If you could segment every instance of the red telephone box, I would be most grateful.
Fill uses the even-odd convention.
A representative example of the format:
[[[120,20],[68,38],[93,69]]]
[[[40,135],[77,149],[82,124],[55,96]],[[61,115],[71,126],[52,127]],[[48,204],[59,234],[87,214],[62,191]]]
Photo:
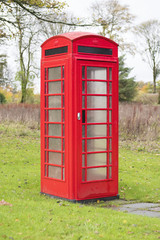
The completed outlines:
[[[111,40],[99,35],[95,34],[80,32],[72,32],[52,37],[42,44],[41,77],[41,192],[50,195],[75,201],[106,198],[118,198],[118,45]]]

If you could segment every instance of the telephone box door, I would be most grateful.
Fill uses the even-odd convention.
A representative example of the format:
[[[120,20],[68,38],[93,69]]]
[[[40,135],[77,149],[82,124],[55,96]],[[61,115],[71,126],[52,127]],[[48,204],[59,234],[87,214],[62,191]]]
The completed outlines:
[[[77,77],[77,90],[78,102],[77,109],[77,142],[78,140],[77,149],[78,154],[77,161],[78,176],[77,189],[78,189],[77,193],[78,199],[87,199],[111,196],[116,196],[118,193],[118,119],[118,88],[117,83],[118,79],[117,75],[117,63],[90,61],[77,60],[77,68],[78,72]]]
[[[53,195],[68,198],[68,180],[66,172],[66,155],[65,146],[67,145],[65,141],[65,130],[66,132],[65,123],[65,114],[66,116],[65,107],[65,83],[67,76],[67,61],[59,61],[59,63],[53,62],[49,62],[43,63],[42,70],[42,79],[45,79],[42,81],[41,92],[42,97],[41,100],[41,119],[42,123],[41,134],[41,140],[42,152],[41,150],[42,158],[41,156],[42,161],[41,168],[42,180],[41,191]]]

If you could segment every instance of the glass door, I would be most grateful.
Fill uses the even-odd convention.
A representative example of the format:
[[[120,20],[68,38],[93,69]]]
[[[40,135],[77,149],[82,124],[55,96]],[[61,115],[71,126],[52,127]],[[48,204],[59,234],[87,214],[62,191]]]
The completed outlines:
[[[81,170],[80,179],[83,196],[85,190],[89,197],[89,192],[92,192],[92,195],[94,195],[93,188],[99,184],[99,190],[95,189],[95,195],[101,194],[106,195],[109,193],[107,189],[107,185],[111,186],[113,182],[113,123],[113,93],[112,89],[114,77],[114,64],[108,64],[103,62],[99,64],[88,62],[83,63],[79,64],[80,85],[79,89],[80,93],[79,103],[81,107],[81,127],[79,127],[79,133],[81,144],[78,145],[82,147],[80,159],[78,159]]]
[[[66,90],[67,86],[66,81],[68,78],[68,62],[63,60],[58,62],[56,61],[43,62],[42,66],[41,101],[41,192],[61,197],[68,198],[68,188],[67,161],[66,157],[67,153],[66,129],[66,109],[67,99]]]
[[[102,67],[82,66],[82,70],[83,74],[82,79],[82,182],[108,179],[112,179],[112,121],[111,123],[112,115],[112,88],[111,90],[112,82],[112,68]],[[109,153],[109,161],[107,161],[107,153]],[[106,76],[110,73],[110,78]]]
[[[64,124],[64,116],[65,112],[64,105],[64,66],[60,66],[54,67],[45,68],[45,95],[44,93],[45,99],[45,177],[50,178],[57,180],[65,180],[65,175],[64,154],[65,156],[64,147],[65,143]]]

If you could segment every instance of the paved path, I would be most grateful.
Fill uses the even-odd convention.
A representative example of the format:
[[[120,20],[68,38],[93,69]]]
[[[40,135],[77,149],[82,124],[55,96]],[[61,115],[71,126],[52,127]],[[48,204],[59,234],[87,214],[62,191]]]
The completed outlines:
[[[119,206],[113,208],[120,211],[121,211],[130,213],[140,215],[151,217],[155,217],[160,218],[160,204],[154,203],[133,203],[129,204],[123,204]]]

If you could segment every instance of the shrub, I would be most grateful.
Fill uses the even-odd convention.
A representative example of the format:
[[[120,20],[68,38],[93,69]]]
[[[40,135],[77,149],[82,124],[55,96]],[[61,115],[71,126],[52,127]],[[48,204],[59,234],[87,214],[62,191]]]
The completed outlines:
[[[135,100],[134,98],[135,102],[136,102],[144,104],[150,104],[148,105],[158,104],[158,93],[155,94],[151,93],[147,93],[139,92],[138,96],[136,96]]]
[[[160,136],[160,106],[155,106],[132,103],[133,104],[124,103],[119,105],[119,130],[120,138],[123,140],[129,139],[132,140],[141,140],[145,141],[148,140],[150,141],[155,140],[159,140]]]
[[[130,73],[132,70],[132,68],[126,67],[125,64],[125,57],[124,55],[119,57],[119,101],[122,102],[129,102],[133,100],[137,93],[137,83],[135,81],[135,77],[129,77]]]
[[[6,103],[6,99],[4,94],[2,93],[0,93],[0,104],[2,104]]]

